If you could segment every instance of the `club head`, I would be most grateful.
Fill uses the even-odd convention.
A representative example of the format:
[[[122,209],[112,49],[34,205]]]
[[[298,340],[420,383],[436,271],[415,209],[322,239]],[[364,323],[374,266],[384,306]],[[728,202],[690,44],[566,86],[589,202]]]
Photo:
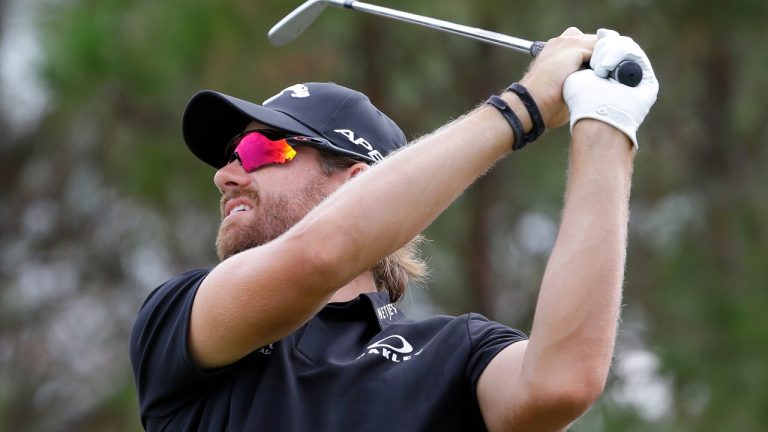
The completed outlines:
[[[308,0],[286,16],[270,29],[268,33],[268,37],[272,44],[278,46],[284,45],[294,40],[308,28],[317,17],[321,14],[328,4],[327,0]]]

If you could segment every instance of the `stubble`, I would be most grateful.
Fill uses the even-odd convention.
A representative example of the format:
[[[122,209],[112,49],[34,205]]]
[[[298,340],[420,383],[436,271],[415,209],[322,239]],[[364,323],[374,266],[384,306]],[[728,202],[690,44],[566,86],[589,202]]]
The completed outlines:
[[[324,178],[319,175],[309,181],[307,185],[298,192],[258,192],[250,190],[243,190],[233,195],[222,197],[222,200],[238,197],[245,197],[255,204],[255,208],[249,211],[254,214],[244,215],[236,215],[230,220],[223,214],[216,241],[216,249],[218,257],[222,261],[240,252],[263,245],[277,238],[297,223],[310,211],[322,201],[329,193],[323,188]],[[242,218],[247,220],[238,220]]]

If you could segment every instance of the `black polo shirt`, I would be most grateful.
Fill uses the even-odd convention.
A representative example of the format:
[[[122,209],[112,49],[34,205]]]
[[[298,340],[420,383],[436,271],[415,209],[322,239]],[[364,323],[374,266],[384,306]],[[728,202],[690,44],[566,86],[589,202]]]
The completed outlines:
[[[201,269],[188,272],[165,283],[152,292],[142,307],[131,335],[130,354],[140,401],[141,422],[148,431],[380,431],[485,430],[475,393],[477,380],[491,359],[509,344],[525,339],[524,334],[475,314],[456,317],[438,316],[420,321],[407,320],[385,293],[369,293],[347,302],[329,304],[307,323],[285,338],[258,350],[231,365],[215,370],[202,370],[191,361],[187,340],[190,313],[196,291],[209,270]]]

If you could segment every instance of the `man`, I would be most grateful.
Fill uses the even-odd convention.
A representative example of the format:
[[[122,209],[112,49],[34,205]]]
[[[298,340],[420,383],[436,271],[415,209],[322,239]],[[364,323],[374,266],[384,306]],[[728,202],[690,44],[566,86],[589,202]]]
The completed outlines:
[[[588,36],[573,28],[551,40],[516,87],[408,147],[398,127],[360,94],[336,85],[312,83],[290,87],[260,106],[209,91],[194,96],[184,115],[184,138],[195,155],[219,169],[213,179],[222,194],[222,221],[216,245],[222,261],[214,269],[195,270],[168,281],[153,292],[142,307],[131,338],[131,356],[140,399],[142,423],[147,430],[278,430],[292,431],[445,430],[542,431],[561,430],[581,415],[603,391],[613,350],[623,274],[631,172],[636,130],[655,100],[658,86],[647,57],[632,40],[605,29]],[[473,314],[411,322],[392,304],[401,294],[409,276],[422,274],[421,263],[414,259],[412,240],[482,173],[513,147],[519,148],[544,130],[565,124],[570,115],[572,133],[571,156],[561,228],[542,282],[531,337]],[[643,82],[631,89],[606,76],[624,58],[637,61],[644,70]],[[578,71],[590,58],[592,69]]]

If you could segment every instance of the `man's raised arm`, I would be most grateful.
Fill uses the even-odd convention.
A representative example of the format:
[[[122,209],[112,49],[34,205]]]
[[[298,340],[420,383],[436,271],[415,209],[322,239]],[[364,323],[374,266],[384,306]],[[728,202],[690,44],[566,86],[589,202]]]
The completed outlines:
[[[576,72],[565,82],[564,95],[570,109],[573,135],[561,227],[543,278],[529,342],[509,346],[489,364],[478,382],[478,397],[489,430],[553,431],[562,429],[583,413],[602,392],[611,362],[619,312],[625,260],[629,199],[636,130],[655,100],[658,86],[647,58],[635,43],[612,32],[601,30],[592,61],[593,70]],[[637,88],[629,88],[598,75],[625,58],[638,59],[644,70],[644,80]]]

